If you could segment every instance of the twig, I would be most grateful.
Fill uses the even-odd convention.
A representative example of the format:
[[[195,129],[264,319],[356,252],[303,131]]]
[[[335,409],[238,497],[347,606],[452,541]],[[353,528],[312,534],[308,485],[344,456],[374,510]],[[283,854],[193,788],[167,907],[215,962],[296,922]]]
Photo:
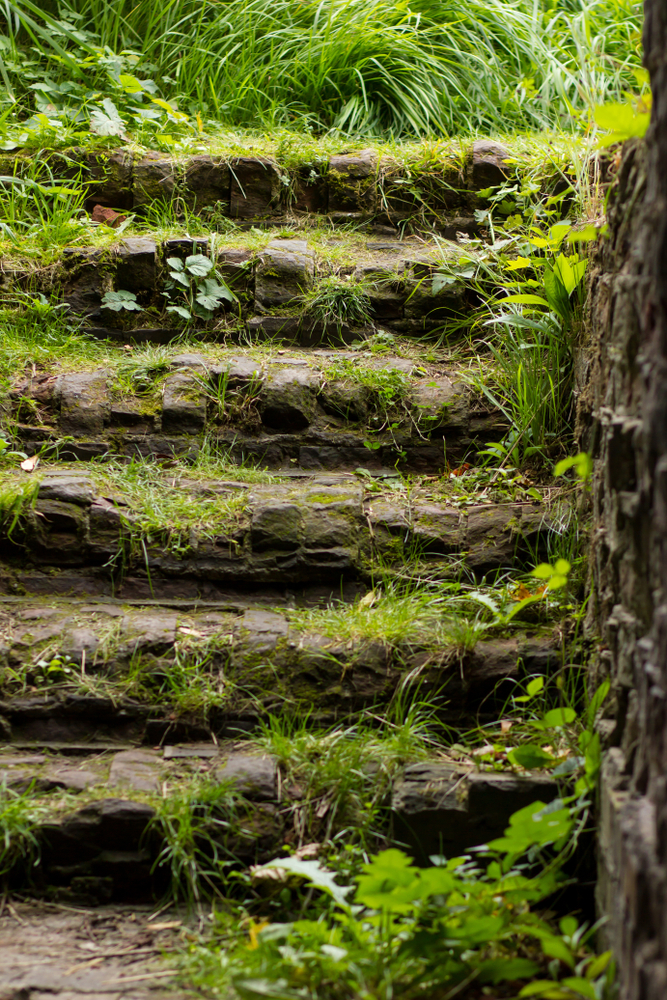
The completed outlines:
[[[173,976],[177,974],[178,970],[166,970],[161,972],[149,973],[126,977],[119,977],[112,979],[103,981],[105,984],[110,983],[121,983],[148,980],[155,978],[163,978],[169,976]]]

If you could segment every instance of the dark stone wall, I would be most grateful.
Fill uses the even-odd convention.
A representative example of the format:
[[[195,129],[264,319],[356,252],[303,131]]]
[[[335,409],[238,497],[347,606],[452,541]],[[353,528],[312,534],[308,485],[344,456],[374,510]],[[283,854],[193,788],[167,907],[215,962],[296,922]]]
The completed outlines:
[[[645,61],[651,75],[654,99],[651,127],[644,142],[630,142],[616,159],[608,204],[609,235],[591,261],[588,313],[577,366],[579,445],[594,455],[595,465],[589,500],[592,510],[588,629],[597,642],[593,681],[610,676],[613,689],[599,724],[606,746],[600,794],[598,905],[608,919],[604,933],[618,963],[621,1000],[665,1000],[667,996],[667,3],[663,0],[646,0]]]

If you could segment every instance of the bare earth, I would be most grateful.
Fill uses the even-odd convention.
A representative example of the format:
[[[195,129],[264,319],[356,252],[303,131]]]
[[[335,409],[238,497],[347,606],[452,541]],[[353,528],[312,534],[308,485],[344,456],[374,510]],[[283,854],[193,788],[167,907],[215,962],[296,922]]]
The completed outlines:
[[[181,930],[181,921],[169,913],[150,919],[151,911],[140,907],[132,909],[109,906],[88,910],[41,902],[5,901],[0,918],[0,1000],[171,1000],[183,1000],[191,994],[173,988],[173,967],[162,955],[173,946]]]

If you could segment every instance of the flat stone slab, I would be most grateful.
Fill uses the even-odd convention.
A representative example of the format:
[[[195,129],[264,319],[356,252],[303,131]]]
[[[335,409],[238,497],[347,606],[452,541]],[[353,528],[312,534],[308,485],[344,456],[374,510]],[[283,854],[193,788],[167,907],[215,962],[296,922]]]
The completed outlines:
[[[271,757],[255,756],[250,754],[234,753],[228,756],[224,762],[215,771],[216,780],[222,782],[230,782],[233,788],[246,798],[255,801],[275,800],[277,793],[277,764]]]
[[[160,772],[161,762],[159,756],[154,752],[146,750],[131,750],[117,753],[112,762],[109,774],[109,785],[126,785],[138,791],[157,792],[160,786]]]
[[[394,785],[391,805],[394,822],[394,835],[409,846],[421,863],[426,863],[431,855],[459,856],[471,847],[481,845],[502,835],[513,813],[537,801],[548,803],[559,795],[559,786],[555,779],[540,774],[518,775],[510,773],[482,772],[442,763],[420,762],[406,766],[401,778]]]

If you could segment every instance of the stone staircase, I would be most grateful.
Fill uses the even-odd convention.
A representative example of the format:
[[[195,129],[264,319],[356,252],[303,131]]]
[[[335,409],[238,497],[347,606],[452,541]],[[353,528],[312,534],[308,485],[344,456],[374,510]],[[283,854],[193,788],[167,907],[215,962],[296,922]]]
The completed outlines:
[[[108,245],[75,246],[44,268],[4,261],[4,288],[59,296],[105,360],[27,367],[17,374],[6,401],[6,424],[27,455],[40,457],[29,472],[15,465],[2,469],[0,487],[0,774],[8,788],[51,802],[40,828],[41,864],[30,874],[37,892],[72,902],[150,898],[166,889],[155,860],[161,847],[154,820],[158,801],[212,778],[234,790],[236,819],[224,849],[236,865],[265,860],[286,844],[302,847],[294,819],[300,788],[284,783],[285,763],[261,753],[254,739],[271,716],[307,718],[315,729],[367,718],[381,729],[396,701],[439,696],[439,721],[457,732],[495,718],[519,677],[561,669],[562,637],[536,620],[498,638],[481,630],[466,638],[446,611],[399,637],[317,627],[302,614],[336,604],[342,615],[373,603],[392,583],[422,598],[456,592],[462,602],[484,581],[525,569],[545,558],[555,510],[520,485],[499,501],[488,478],[462,490],[466,471],[479,465],[479,453],[507,433],[507,419],[465,378],[472,352],[462,342],[478,300],[468,280],[450,275],[469,239],[486,234],[474,213],[484,202],[477,191],[505,180],[510,155],[498,145],[481,142],[425,172],[418,191],[408,172],[366,151],[287,169],[273,158],[197,156],[179,161],[122,150],[99,156],[77,151],[51,155],[52,170],[87,182],[86,205],[107,225]],[[511,813],[531,801],[557,796],[552,779],[477,769],[471,758],[407,761],[386,787],[395,838],[424,860],[438,848],[458,852],[501,833]],[[164,309],[170,264],[205,255],[234,294],[211,317],[190,323]],[[112,234],[121,212],[139,215],[158,200],[220,229],[211,237]],[[353,322],[312,308],[331,283],[360,292],[363,309]],[[129,292],[136,309],[114,311],[103,304],[108,292]],[[11,170],[20,176],[27,163],[15,157]]]

